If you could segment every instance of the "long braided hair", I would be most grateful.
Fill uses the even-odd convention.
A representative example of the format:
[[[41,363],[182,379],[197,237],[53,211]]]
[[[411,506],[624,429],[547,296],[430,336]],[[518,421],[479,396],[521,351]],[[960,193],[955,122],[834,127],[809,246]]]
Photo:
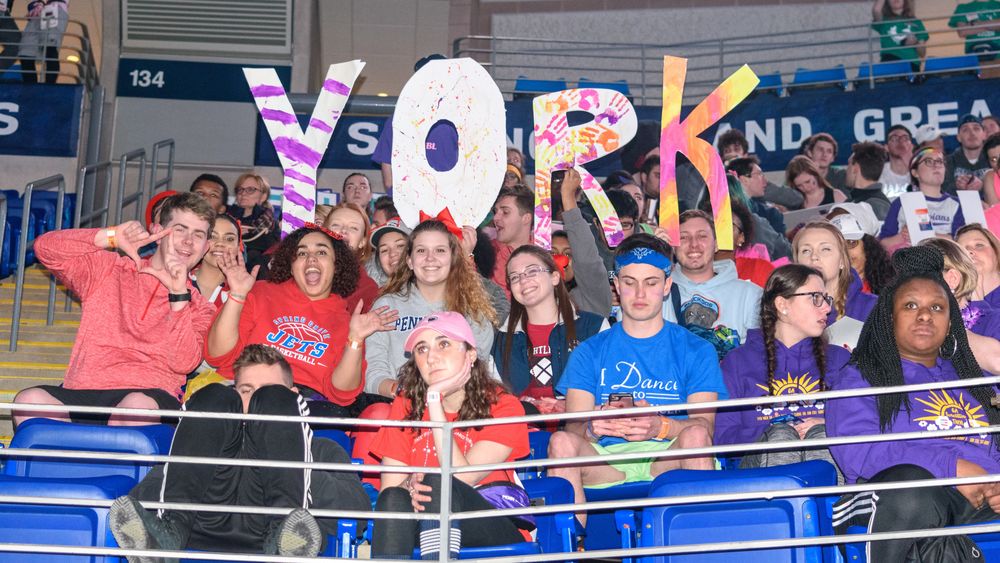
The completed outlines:
[[[778,313],[775,301],[777,297],[788,298],[795,293],[813,276],[823,279],[822,273],[814,268],[799,264],[787,264],[774,270],[766,282],[760,306],[760,325],[765,347],[769,394],[773,395],[776,366],[775,336]],[[826,355],[825,350],[827,343],[825,335],[812,339],[813,352],[819,371],[819,381],[821,389],[825,387],[824,382],[826,367]]]
[[[850,363],[857,367],[865,381],[873,387],[904,386],[901,358],[895,338],[893,310],[896,292],[903,286],[914,279],[928,280],[937,284],[945,291],[949,304],[949,328],[945,339],[952,337],[957,342],[954,354],[949,358],[959,378],[968,379],[982,377],[983,373],[971,351],[957,301],[942,277],[944,260],[940,250],[927,246],[919,246],[898,250],[892,258],[898,276],[892,284],[883,291],[862,330],[858,345],[852,353]],[[880,394],[876,399],[881,432],[885,431],[904,405],[908,414],[912,409],[905,393]],[[1000,425],[1000,409],[992,406],[991,401],[996,395],[991,386],[969,387],[969,393],[980,402],[991,425]],[[1000,448],[1000,435],[993,434],[993,446]]]

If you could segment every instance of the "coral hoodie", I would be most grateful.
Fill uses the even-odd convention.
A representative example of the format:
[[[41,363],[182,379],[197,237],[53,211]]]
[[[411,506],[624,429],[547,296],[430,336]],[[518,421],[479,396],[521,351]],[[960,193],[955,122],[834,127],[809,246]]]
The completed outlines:
[[[825,376],[821,379],[813,351],[813,338],[806,338],[789,348],[775,339],[775,376],[772,386],[775,395],[815,393],[823,390],[824,385],[829,387],[837,374],[850,358],[850,353],[842,348],[830,345],[826,346],[826,363]],[[716,416],[715,444],[743,444],[756,442],[774,418],[789,414],[804,418],[824,416],[825,406],[823,400],[785,404],[763,405],[748,407],[721,409]],[[767,388],[767,364],[763,333],[758,329],[751,329],[744,344],[728,354],[721,364],[724,381],[732,399],[766,396],[770,394]]]
[[[99,229],[75,229],[47,232],[34,242],[36,258],[81,299],[83,312],[63,385],[68,389],[161,389],[178,397],[189,373],[200,364],[202,350],[215,309],[197,290],[192,289],[192,300],[179,311],[171,311],[166,288],[152,275],[140,274],[133,260],[95,246],[93,241]]]

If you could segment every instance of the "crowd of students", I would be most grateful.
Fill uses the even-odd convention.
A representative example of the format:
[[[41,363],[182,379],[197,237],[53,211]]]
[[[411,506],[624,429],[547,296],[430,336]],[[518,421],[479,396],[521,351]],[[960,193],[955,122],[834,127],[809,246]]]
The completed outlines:
[[[47,233],[34,243],[38,259],[84,302],[81,324],[64,384],[22,390],[14,413],[17,424],[39,414],[30,403],[179,409],[202,411],[446,422],[502,418],[536,413],[603,412],[603,416],[557,424],[502,424],[464,429],[452,435],[452,466],[502,463],[526,456],[528,431],[551,430],[549,457],[564,458],[921,430],[931,434],[924,440],[796,448],[742,456],[740,467],[776,466],[815,458],[832,462],[842,482],[856,483],[1000,473],[1000,451],[990,434],[934,439],[933,431],[1000,424],[995,388],[983,386],[895,395],[614,417],[607,410],[963,379],[1000,372],[1000,243],[987,226],[965,223],[945,177],[955,177],[954,189],[994,188],[1000,135],[985,138],[982,118],[965,116],[958,127],[961,157],[983,165],[983,173],[951,167],[955,159],[932,146],[908,147],[908,189],[920,189],[931,207],[936,237],[912,247],[898,201],[879,179],[891,166],[906,127],[891,128],[889,150],[876,143],[855,144],[846,168],[834,167],[838,143],[823,132],[809,138],[786,172],[787,187],[770,184],[738,130],[720,137],[733,204],[735,251],[721,251],[708,201],[698,187],[682,186],[679,241],[655,224],[660,160],[649,150],[634,172],[618,171],[604,182],[627,238],[612,249],[572,169],[553,185],[556,228],[551,251],[532,244],[533,192],[525,184],[524,155],[509,150],[508,176],[484,225],[457,226],[448,213],[422,213],[419,225],[403,225],[389,196],[374,200],[369,177],[357,172],[345,179],[341,204],[318,207],[316,220],[280,239],[266,179],[252,173],[239,176],[231,206],[227,185],[219,176],[201,175],[186,193],[158,194],[149,204],[145,223]],[[345,472],[167,463],[112,508],[112,529],[123,547],[219,549],[314,556],[336,522],[313,518],[308,508],[368,509],[362,481]],[[361,426],[352,430],[353,452],[312,437],[309,424],[185,418],[177,427],[172,454],[244,459],[345,461],[350,457],[388,466],[434,466],[445,439],[440,429]],[[990,484],[861,494],[843,498],[836,508],[838,530],[860,523],[877,532],[1000,519],[1000,486]],[[380,520],[373,534],[373,555],[390,558],[435,557],[439,550],[510,543],[530,536],[531,518],[488,518],[454,523],[450,546],[441,546],[439,522]],[[679,456],[551,467],[572,484],[579,503],[588,489],[650,479],[673,468],[716,470],[712,455]],[[527,497],[511,470],[460,473],[453,478],[454,511],[527,505]],[[374,510],[438,511],[440,476],[389,472],[364,478],[381,489]],[[969,550],[968,539],[952,537],[873,543],[872,561],[893,561]],[[144,510],[148,500],[218,504],[250,504],[295,509],[284,518]],[[146,425],[160,417],[67,414],[67,420]],[[834,204],[799,226],[783,211]],[[966,154],[979,141],[979,156]]]

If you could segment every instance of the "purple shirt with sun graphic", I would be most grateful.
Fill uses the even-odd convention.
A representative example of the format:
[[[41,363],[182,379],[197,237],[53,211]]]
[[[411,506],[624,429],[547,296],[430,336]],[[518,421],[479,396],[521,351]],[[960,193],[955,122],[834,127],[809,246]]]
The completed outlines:
[[[818,392],[832,385],[831,381],[849,359],[850,355],[845,349],[834,346],[826,346],[826,376],[821,378],[813,351],[813,340],[807,338],[789,348],[775,340],[775,376],[771,385],[773,393],[768,390],[767,363],[763,335],[760,329],[750,329],[743,345],[729,353],[721,364],[724,381],[732,399],[776,395],[804,394]],[[759,439],[774,418],[790,414],[801,418],[824,417],[825,405],[823,401],[808,401],[750,407],[722,409],[717,412],[715,427],[715,444],[720,445],[753,443]]]
[[[910,410],[902,407],[886,431],[895,433],[921,431],[928,433],[927,439],[831,446],[831,452],[848,482],[869,479],[879,472],[892,466],[910,464],[923,467],[937,478],[955,477],[958,459],[978,464],[989,473],[1000,473],[1000,453],[991,443],[990,434],[975,434],[958,437],[938,438],[933,434],[943,430],[987,426],[989,422],[981,404],[970,393],[966,387],[918,392],[908,394]],[[828,401],[826,413],[828,436],[880,435],[879,421],[875,395],[833,400]],[[935,366],[928,367],[902,359],[904,384],[956,381],[958,377],[950,361],[939,358]],[[870,387],[854,366],[846,366],[835,386],[841,389]]]

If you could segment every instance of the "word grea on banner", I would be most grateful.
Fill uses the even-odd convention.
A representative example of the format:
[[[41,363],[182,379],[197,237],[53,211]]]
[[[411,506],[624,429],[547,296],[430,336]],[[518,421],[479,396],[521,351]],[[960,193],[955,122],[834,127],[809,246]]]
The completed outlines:
[[[394,199],[402,220],[414,228],[422,212],[432,217],[447,209],[458,224],[477,225],[489,214],[504,177],[506,166],[506,116],[502,94],[488,72],[471,58],[432,61],[417,71],[403,87],[394,112],[392,158]],[[581,166],[620,149],[637,134],[636,111],[625,95],[605,88],[569,89],[536,97],[533,102],[536,169],[534,241],[544,248],[551,248],[552,214],[551,172],[574,167],[581,175],[583,192],[593,205],[610,246],[616,246],[624,239],[621,223],[598,181]],[[331,65],[306,130],[302,131],[274,69],[243,69],[248,84],[284,171],[282,235],[286,235],[315,217],[317,170],[354,84],[365,64],[359,60]],[[680,240],[675,158],[678,153],[686,155],[707,183],[720,249],[732,249],[732,220],[727,182],[721,158],[712,145],[697,137],[748,96],[759,81],[747,65],[736,71],[681,121],[680,114],[687,60],[675,57],[664,57],[663,111],[660,151],[663,162],[660,190],[660,222],[675,243]],[[458,138],[458,162],[450,169],[442,172],[429,165],[424,147],[429,131],[443,121],[454,127]],[[595,119],[582,125],[568,126],[567,115],[570,111],[589,112]]]

